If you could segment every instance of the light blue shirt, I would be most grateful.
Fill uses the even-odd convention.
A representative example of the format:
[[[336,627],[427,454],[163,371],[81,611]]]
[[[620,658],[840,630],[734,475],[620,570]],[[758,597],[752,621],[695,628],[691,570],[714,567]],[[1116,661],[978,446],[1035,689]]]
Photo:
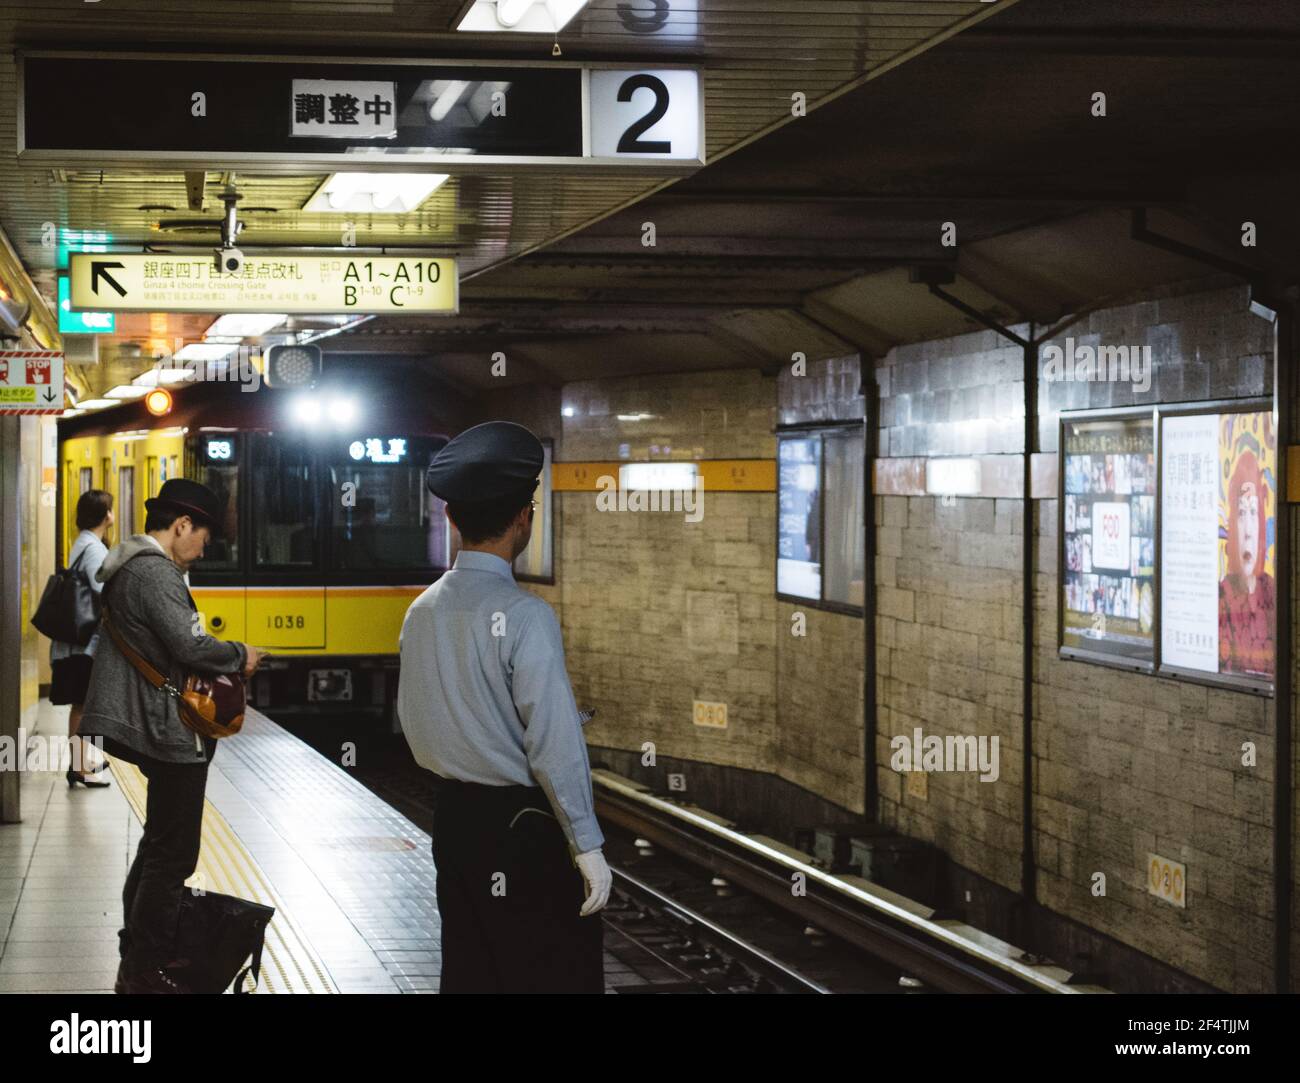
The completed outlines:
[[[443,777],[479,784],[541,786],[574,854],[599,848],[605,840],[595,817],[588,756],[579,714],[566,672],[561,627],[550,605],[516,585],[510,565],[493,554],[462,550],[452,568],[413,602],[405,617],[400,640],[401,666],[397,705],[400,723],[417,763]]]
[[[103,585],[97,578],[97,574],[107,555],[108,549],[104,542],[90,530],[82,530],[75,540],[69,552],[66,567],[71,568],[81,557],[81,562],[77,569],[77,574],[85,578],[95,593],[102,593]],[[80,654],[94,656],[99,634],[98,630],[85,646],[55,640],[51,642],[50,663]]]

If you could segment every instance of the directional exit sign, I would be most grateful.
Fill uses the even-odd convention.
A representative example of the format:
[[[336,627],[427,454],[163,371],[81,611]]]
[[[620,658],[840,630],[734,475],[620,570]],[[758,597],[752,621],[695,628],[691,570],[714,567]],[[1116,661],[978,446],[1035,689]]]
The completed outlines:
[[[0,414],[60,414],[64,408],[64,383],[63,368],[64,356],[60,351],[0,351]]]
[[[283,253],[247,256],[241,272],[219,273],[211,256],[190,256],[113,253],[75,253],[70,255],[71,310],[76,311],[145,311],[241,313],[425,315],[431,313],[455,313],[458,309],[458,277],[456,260],[448,258],[349,257]]]

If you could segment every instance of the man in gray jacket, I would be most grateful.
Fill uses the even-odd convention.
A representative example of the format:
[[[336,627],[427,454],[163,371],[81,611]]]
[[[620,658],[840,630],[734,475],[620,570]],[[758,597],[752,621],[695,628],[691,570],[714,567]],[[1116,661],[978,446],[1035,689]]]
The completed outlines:
[[[99,735],[110,754],[138,765],[149,782],[144,831],[123,891],[124,927],[120,935],[123,956],[117,992],[187,992],[177,948],[177,932],[184,882],[197,867],[207,770],[217,742],[202,738],[182,724],[174,698],[149,684],[120,651],[110,634],[100,638],[81,725],[83,734]],[[207,635],[188,588],[185,571],[200,558],[222,519],[222,502],[210,489],[189,479],[170,479],[146,505],[145,533],[133,536],[111,549],[99,571],[107,614],[123,640],[180,688],[188,672],[252,674],[261,659],[256,647],[224,642]]]

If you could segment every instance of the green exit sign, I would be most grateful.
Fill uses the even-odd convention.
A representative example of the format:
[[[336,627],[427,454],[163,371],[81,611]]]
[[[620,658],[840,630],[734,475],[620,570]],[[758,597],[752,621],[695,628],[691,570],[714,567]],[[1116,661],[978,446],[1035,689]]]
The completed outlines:
[[[115,329],[115,314],[111,312],[72,312],[70,304],[70,282],[68,276],[62,274],[58,279],[58,331],[63,334],[86,334],[113,333]]]

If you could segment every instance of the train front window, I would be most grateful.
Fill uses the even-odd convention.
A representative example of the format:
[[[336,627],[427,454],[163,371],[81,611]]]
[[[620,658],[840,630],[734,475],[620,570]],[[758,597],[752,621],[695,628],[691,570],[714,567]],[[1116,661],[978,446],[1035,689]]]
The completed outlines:
[[[238,481],[240,444],[237,433],[203,433],[190,435],[186,442],[186,460],[184,476],[198,481],[211,489],[224,504],[220,535],[209,541],[203,557],[202,568],[204,572],[236,569],[239,565],[239,488]],[[169,473],[164,457],[159,484],[175,472],[174,458]]]
[[[425,437],[396,437],[386,435],[351,438],[332,458],[330,467],[332,522],[332,566],[338,571],[430,570],[447,568],[449,561],[449,529],[439,501],[429,493],[424,483],[426,468],[443,441]]]
[[[312,452],[308,445],[293,440],[282,434],[257,433],[250,436],[254,557],[258,567],[305,568],[317,567],[317,515],[318,497]]]

